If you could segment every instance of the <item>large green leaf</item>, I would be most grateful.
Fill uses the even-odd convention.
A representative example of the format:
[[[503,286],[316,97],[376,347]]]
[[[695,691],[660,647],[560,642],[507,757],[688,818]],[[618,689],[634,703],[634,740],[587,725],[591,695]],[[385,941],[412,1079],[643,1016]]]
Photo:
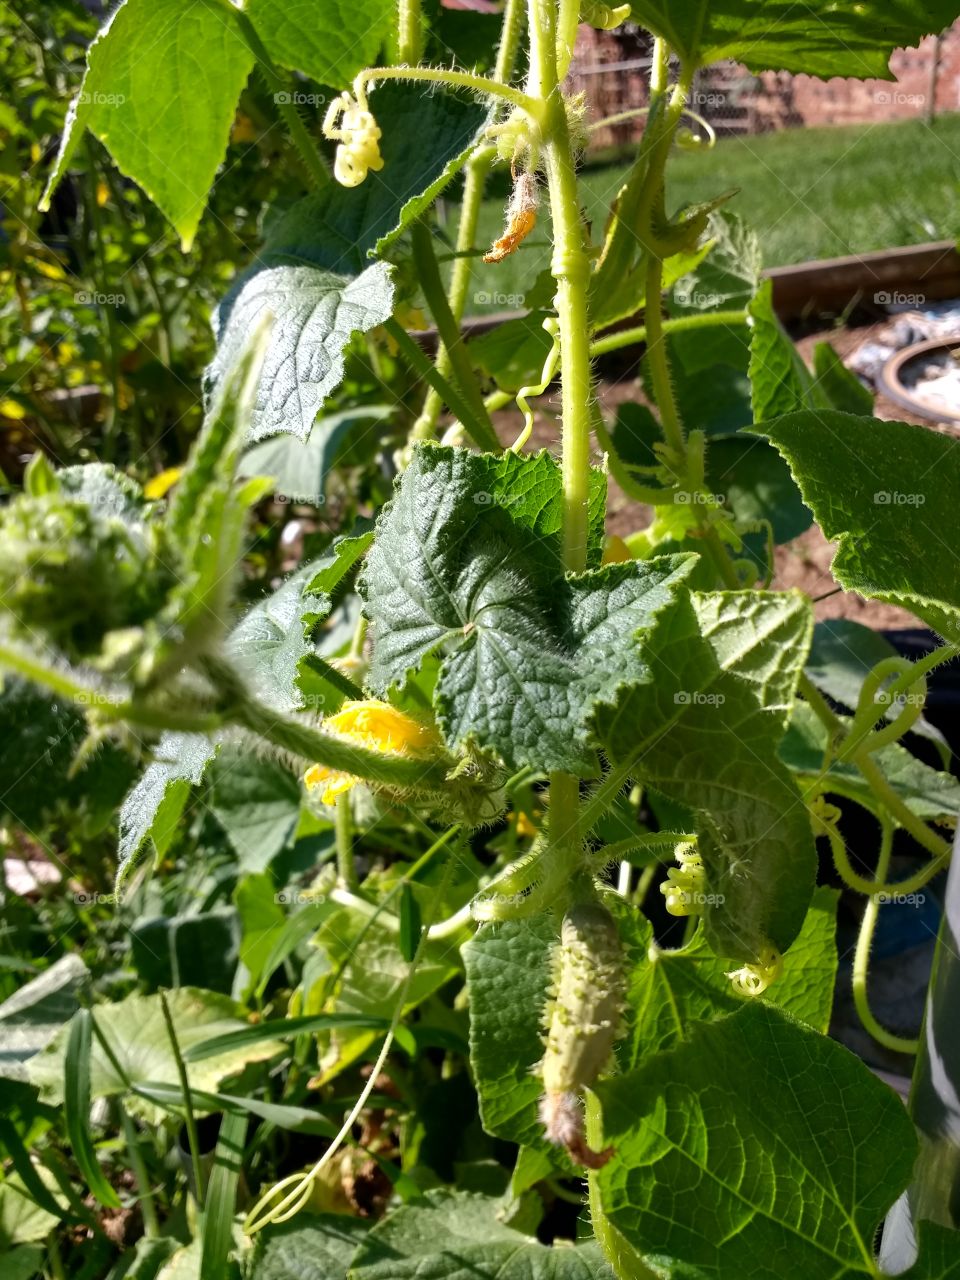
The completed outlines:
[[[908,1181],[917,1148],[913,1128],[900,1099],[848,1050],[760,1001],[721,1021],[697,1026],[690,1038],[633,1072],[599,1085],[605,1139],[617,1154],[595,1178],[603,1208],[612,1225],[656,1272],[696,1280],[719,1276],[780,1280],[786,1275],[822,1280],[878,1275],[871,1246],[879,1220]]]
[[[303,616],[308,606],[304,593],[313,568],[309,566],[290,577],[274,591],[252,607],[232,630],[226,641],[227,654],[245,680],[251,692],[263,703],[280,713],[289,712],[300,707],[302,699],[297,684],[301,661],[314,650],[306,638]]]
[[[504,1225],[497,1212],[502,1202],[495,1198],[464,1192],[430,1191],[423,1201],[402,1207],[374,1226],[359,1248],[349,1274],[354,1280],[613,1280],[613,1273],[596,1243],[549,1247]]]
[[[650,627],[694,562],[688,556],[612,565],[579,575],[564,575],[560,558],[559,526],[560,470],[544,453],[535,457],[477,455],[436,446],[419,448],[378,528],[360,586],[376,633],[370,682],[378,692],[400,683],[432,652],[443,655],[435,697],[439,720],[449,744],[462,747],[471,742],[497,752],[510,767],[527,763],[588,774],[596,767],[588,723],[598,704],[615,702],[621,690],[649,677],[633,637]]]
[[[708,940],[717,953],[754,961],[767,942],[784,951],[799,933],[813,889],[816,861],[809,821],[795,784],[775,754],[793,704],[796,683],[808,650],[813,618],[808,601],[797,593],[732,592],[695,595],[674,605],[661,621],[646,651],[653,679],[639,686],[600,722],[609,755],[663,793],[696,811],[708,896],[704,919]]]
[[[364,405],[321,416],[314,425],[307,440],[303,441],[286,433],[265,439],[247,451],[240,460],[237,473],[242,476],[264,475],[273,477],[276,482],[275,500],[321,507],[326,503],[326,481],[349,438],[360,433],[378,438],[393,411],[386,405]]]
[[[828,539],[839,543],[831,568],[836,580],[847,589],[906,608],[952,641],[960,641],[960,550],[949,532],[954,528],[960,483],[960,454],[951,438],[922,427],[829,411],[802,411],[779,418],[755,430],[770,439],[787,460],[804,498]]]
[[[558,936],[557,922],[549,915],[533,919],[486,925],[462,948],[470,1012],[470,1057],[483,1125],[489,1134],[531,1147],[542,1142],[542,1125],[536,1112],[543,1085],[534,1067],[542,1059],[544,1012],[552,979],[551,955]]]
[[[381,129],[380,150],[385,165],[380,172],[370,172],[362,184],[350,190],[334,184],[299,201],[271,227],[259,261],[305,263],[352,275],[361,271],[374,251],[382,252],[418,214],[424,211],[465,162],[488,118],[488,107],[462,95],[408,83],[388,82],[369,95],[370,107]]]
[[[247,0],[246,10],[272,59],[281,66],[306,73],[320,84],[342,89],[349,86],[357,72],[374,63],[385,38],[389,33],[394,10],[391,0],[326,0],[320,7],[312,0]]]
[[[127,1093],[127,1105],[153,1124],[163,1113],[154,1105],[128,1093],[128,1085],[163,1084],[179,1086],[178,1069],[158,996],[132,995],[117,1003],[97,1005],[91,1012],[97,1027],[123,1072],[124,1080],[95,1035],[90,1058],[90,1091],[92,1099]],[[184,986],[166,993],[181,1052],[186,1051],[191,1045],[244,1027],[241,1007],[225,996]],[[267,1060],[284,1049],[282,1042],[266,1040],[188,1064],[189,1085],[200,1090],[213,1091],[224,1080],[239,1073],[247,1063]],[[63,1101],[64,1069],[69,1023],[40,1055],[30,1061],[30,1080],[40,1088],[42,1099],[56,1105]]]
[[[826,78],[837,76],[892,79],[887,60],[896,47],[917,45],[921,38],[949,26],[958,15],[954,0],[870,0],[854,4],[839,4],[834,0],[807,0],[799,5],[790,0],[632,0],[633,19],[663,38],[691,66],[729,59],[746,64],[752,71],[777,70],[804,72]]]
[[[305,441],[326,397],[339,385],[343,375],[345,346],[353,333],[372,329],[390,317],[394,305],[390,267],[377,262],[355,277],[308,265],[259,266],[241,278],[215,311],[216,354],[205,375],[206,394],[213,395],[245,351],[251,334],[268,314],[274,318],[250,424],[251,441],[287,430]]]
[[[256,1236],[256,1254],[249,1272],[249,1280],[346,1280],[348,1269],[360,1243],[369,1229],[368,1223],[345,1214],[300,1214],[292,1221],[267,1228]]]
[[[191,245],[218,168],[224,157],[238,98],[255,61],[243,39],[233,6],[223,0],[123,0],[89,48],[87,69],[79,92],[70,107],[56,164],[43,197],[44,209],[88,128],[106,146],[120,169],[140,186],[176,228],[186,251]]]
[[[45,1047],[79,1008],[79,993],[89,977],[89,970],[76,953],[67,953],[41,974],[25,984],[0,1005],[0,1077],[22,1080],[27,1078],[27,1062]]]
[[[211,806],[237,855],[240,870],[247,872],[264,871],[292,839],[300,815],[301,793],[300,779],[287,767],[274,759],[262,759],[242,747],[228,747],[218,757],[210,770]]]

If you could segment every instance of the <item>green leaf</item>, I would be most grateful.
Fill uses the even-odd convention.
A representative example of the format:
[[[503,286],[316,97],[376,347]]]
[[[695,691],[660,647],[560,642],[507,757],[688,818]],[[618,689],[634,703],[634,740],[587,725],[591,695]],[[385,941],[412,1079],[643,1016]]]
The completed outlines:
[[[774,543],[778,545],[788,542],[805,531],[812,523],[811,514],[803,502],[788,467],[771,447],[756,449],[754,441],[737,436],[711,441],[707,451],[706,486],[709,492],[723,495],[728,506],[738,521],[748,524],[758,521],[768,521],[771,525]]]
[[[543,1018],[552,976],[550,959],[558,934],[557,924],[549,915],[532,919],[484,925],[462,949],[470,1013],[470,1058],[484,1128],[489,1134],[533,1148],[544,1145],[542,1126],[537,1111],[543,1084],[534,1069],[543,1057]]]
[[[272,266],[281,262],[312,265],[349,276],[362,272],[370,255],[382,253],[418,215],[426,209],[466,161],[488,120],[488,108],[474,99],[438,88],[390,81],[369,95],[370,107],[382,132],[380,148],[384,164],[382,171],[369,173],[363,183],[351,190],[334,184],[301,200],[272,226],[259,259]]]
[[[911,424],[850,415],[834,411],[802,411],[765,424],[756,432],[769,438],[786,459],[804,498],[828,539],[839,543],[830,569],[841,587],[900,606],[921,618],[951,642],[960,642],[960,549],[946,534],[955,524],[957,495],[960,491],[960,457],[951,438]]]
[[[131,959],[141,981],[151,988],[190,985],[227,993],[231,991],[238,958],[238,920],[233,910],[207,910],[200,914],[180,914],[155,916],[137,920],[130,929]]]
[[[580,575],[563,575],[558,534],[560,485],[558,467],[544,454],[533,457],[479,455],[435,446],[418,448],[389,507],[381,517],[360,585],[376,635],[369,683],[380,693],[403,681],[431,652],[443,655],[434,701],[447,742],[461,748],[471,742],[496,751],[511,768],[527,763],[584,774],[596,769],[588,724],[597,705],[615,702],[621,690],[648,677],[634,638],[649,627],[694,563],[688,556],[612,565]]]
[[[249,1280],[345,1280],[352,1259],[369,1229],[368,1222],[343,1214],[304,1214],[298,1214],[295,1220],[266,1228],[256,1237],[257,1253],[250,1270]]]
[[[401,890],[399,905],[399,945],[401,956],[410,964],[415,955],[422,931],[422,920],[419,905],[408,884],[404,884]]]
[[[90,1078],[92,1026],[90,1010],[81,1008],[71,1021],[66,1039],[64,1064],[63,1105],[65,1126],[73,1156],[92,1195],[107,1208],[120,1208],[120,1200],[100,1166],[94,1149],[90,1126],[91,1083]]]
[[[28,1076],[26,1063],[44,1048],[77,1011],[79,1006],[78,994],[89,978],[89,971],[80,957],[74,953],[68,953],[35,978],[23,985],[0,1006],[0,1078],[26,1080]]]
[[[613,713],[604,713],[599,727],[611,758],[672,799],[687,805],[697,813],[700,851],[705,864],[707,902],[704,919],[708,941],[717,954],[755,961],[766,942],[784,952],[800,931],[813,888],[816,860],[809,820],[792,777],[775,755],[784,732],[813,627],[809,602],[798,593],[754,592],[698,594],[676,603],[662,619],[646,651],[653,679],[635,689]]]
[[[772,282],[766,279],[760,286],[748,309],[752,320],[749,373],[751,385],[754,420],[759,422],[801,409],[818,407],[812,392],[813,380],[792,341],[783,329],[773,309]]]
[[[218,748],[205,735],[165,732],[154,751],[154,760],[124,801],[119,818],[119,863],[117,877],[119,890],[149,854],[149,839],[160,857],[169,846],[185,808],[192,786],[199,785],[208,764]]]
[[[919,1256],[915,1264],[903,1274],[901,1280],[960,1280],[960,1232],[930,1221],[922,1220],[918,1223]]]
[[[384,40],[390,32],[394,10],[391,0],[329,0],[320,8],[311,0],[248,0],[246,10],[273,61],[284,67],[306,73],[320,84],[346,89],[360,70],[374,64]]]
[[[375,1225],[359,1247],[349,1275],[356,1280],[518,1280],[615,1280],[596,1243],[550,1248],[504,1225],[498,1216],[502,1200],[466,1192],[429,1191],[423,1201],[403,1206]]]
[[[310,574],[308,569],[292,575],[274,591],[252,607],[231,631],[226,641],[226,652],[256,699],[278,712],[285,713],[299,708],[302,700],[297,684],[301,661],[314,649],[306,639],[302,617],[305,609],[304,592]]]
[[[374,533],[372,528],[358,534],[337,538],[329,551],[311,566],[313,572],[306,589],[307,594],[328,599],[367,552],[373,541]],[[322,607],[318,603],[317,610]]]
[[[801,7],[787,0],[632,0],[633,19],[665,40],[691,70],[700,65],[728,59],[745,64],[751,71],[786,70],[829,78],[835,76],[893,79],[887,64],[894,48],[917,45],[925,35],[940,32],[958,17],[953,0],[901,0],[893,7],[881,0],[839,5],[833,0],[807,0]]]
[[[288,767],[272,759],[262,759],[238,746],[225,749],[213,764],[210,774],[211,789],[211,807],[237,855],[239,868],[244,872],[264,871],[292,839],[299,819],[301,802],[301,782]]]
[[[132,995],[119,1002],[95,1006],[91,1014],[124,1074],[122,1078],[96,1039],[90,1057],[90,1093],[93,1098],[124,1094],[129,1084],[166,1083],[179,1086],[179,1078],[158,995],[146,996]],[[225,996],[185,987],[166,993],[182,1052],[186,1052],[196,1043],[244,1027],[241,1007]],[[281,1042],[269,1041],[229,1051],[188,1067],[189,1084],[199,1090],[215,1089],[221,1081],[238,1073],[248,1063],[270,1059],[283,1049]],[[63,1101],[66,1046],[71,1026],[65,1027],[45,1050],[30,1062],[30,1080],[40,1088],[41,1097],[55,1106]],[[129,1106],[151,1124],[158,1118],[157,1108],[132,1099]]]
[[[276,499],[296,504],[304,504],[320,507],[326,503],[326,481],[348,437],[357,431],[374,432],[385,424],[393,412],[388,405],[365,405],[318,417],[306,441],[287,434],[266,439],[249,449],[240,460],[238,474],[242,476],[264,475],[276,479]]]
[[[687,945],[676,951],[657,947],[650,924],[642,914],[611,894],[607,901],[618,920],[625,955],[628,988],[625,1003],[625,1034],[616,1051],[621,1070],[631,1070],[653,1055],[671,1048],[692,1034],[696,1023],[712,1021],[743,1008],[745,998],[737,995],[725,971],[729,967],[710,952],[701,929]],[[759,999],[777,1006],[825,1034],[830,1023],[837,966],[836,931],[837,892],[828,888],[817,888],[799,936],[784,957],[782,973]]]
[[[273,320],[250,423],[250,439],[254,441],[286,431],[306,440],[326,397],[338,387],[344,373],[344,349],[353,333],[369,331],[390,317],[394,306],[390,266],[376,262],[356,276],[305,265],[259,266],[240,278],[217,308],[213,321],[218,349],[205,375],[205,391],[212,397],[245,351],[251,333],[269,312]]]
[[[53,191],[67,169],[86,128],[104,143],[120,170],[138,184],[175,227],[186,251],[190,248],[218,168],[224,157],[239,95],[255,62],[243,39],[231,5],[218,0],[204,0],[185,6],[181,0],[123,0],[89,48],[85,75],[79,93],[70,106],[56,164],[45,190],[41,207],[47,209]]]
[[[830,792],[850,799],[874,812],[878,812],[878,803],[872,789],[853,762],[832,760],[825,775],[823,761],[828,743],[826,729],[807,704],[798,704],[789,728],[779,750],[780,758],[804,782],[825,780]],[[918,816],[926,820],[954,820],[960,811],[960,783],[951,773],[934,769],[925,764],[898,743],[891,743],[874,753],[874,758],[892,787]],[[849,726],[849,719],[842,716],[843,723]]]
[[[813,369],[817,385],[827,406],[841,411],[862,415],[871,415],[874,407],[874,395],[843,362],[828,341],[815,344],[813,352]]]
[[[617,1154],[595,1178],[603,1209],[613,1226],[653,1269],[684,1277],[731,1276],[764,1278],[788,1273],[814,1280],[877,1274],[871,1246],[880,1218],[909,1180],[917,1147],[912,1124],[899,1098],[848,1050],[761,1002],[718,1022],[698,1025],[690,1037],[668,1053],[658,1054],[638,1070],[597,1086],[603,1109],[604,1140],[614,1146]]]
[[[0,1181],[0,1250],[6,1250],[15,1245],[44,1239],[51,1230],[60,1226],[62,1218],[54,1215],[35,1203],[17,1174],[12,1174]],[[7,1275],[7,1259],[4,1257],[4,1274]],[[47,1189],[53,1191],[55,1185],[50,1177],[51,1186]],[[29,1278],[35,1273],[27,1272]]]

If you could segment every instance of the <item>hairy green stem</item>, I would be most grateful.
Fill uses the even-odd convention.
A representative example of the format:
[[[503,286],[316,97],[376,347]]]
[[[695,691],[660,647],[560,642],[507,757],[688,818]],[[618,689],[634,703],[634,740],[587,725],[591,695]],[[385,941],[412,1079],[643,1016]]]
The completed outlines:
[[[360,887],[354,859],[351,797],[349,792],[342,792],[336,799],[334,821],[338,881],[345,889],[354,890]]]
[[[418,63],[423,53],[423,24],[420,0],[400,0],[398,12],[398,61],[403,64],[414,65]]]
[[[354,80],[354,92],[358,99],[364,100],[368,84],[396,80],[446,84],[453,88],[464,88],[506,101],[535,115],[539,114],[537,101],[519,90],[493,79],[469,73],[426,67],[378,67],[362,70]]]
[[[435,322],[454,376],[462,396],[469,405],[474,419],[482,424],[484,433],[496,438],[493,426],[487,413],[466,346],[460,332],[458,322],[451,309],[445,292],[433,246],[432,234],[428,225],[421,219],[413,224],[411,235],[413,258],[419,284]]]

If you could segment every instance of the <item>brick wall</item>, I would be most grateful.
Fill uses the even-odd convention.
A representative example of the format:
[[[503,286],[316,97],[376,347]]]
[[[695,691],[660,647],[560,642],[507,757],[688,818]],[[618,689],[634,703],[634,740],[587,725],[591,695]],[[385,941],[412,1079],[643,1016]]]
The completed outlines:
[[[760,132],[789,127],[876,122],[921,117],[927,113],[937,39],[929,36],[918,48],[896,51],[890,64],[896,81],[841,79],[824,80],[774,71],[756,75],[730,62],[706,69],[698,76],[692,105],[721,133]],[[628,28],[606,33],[582,26],[570,78],[571,88],[586,91],[591,121],[647,104],[647,66],[621,68],[617,64],[648,60],[651,47],[645,34]],[[936,113],[960,110],[960,21],[941,38],[934,108]],[[643,123],[634,120],[594,134],[596,145],[615,145],[636,139]],[[611,71],[596,70],[612,63]]]

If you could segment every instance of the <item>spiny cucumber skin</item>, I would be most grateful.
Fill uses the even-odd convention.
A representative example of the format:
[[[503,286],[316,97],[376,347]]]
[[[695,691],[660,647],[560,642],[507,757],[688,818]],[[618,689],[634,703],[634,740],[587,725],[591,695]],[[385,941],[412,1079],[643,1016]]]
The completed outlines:
[[[617,1036],[622,1005],[623,961],[616,921],[600,903],[586,903],[573,906],[563,918],[558,956],[555,994],[548,1011],[546,1047],[541,1069],[545,1094],[580,1094],[595,1082],[610,1057]]]

